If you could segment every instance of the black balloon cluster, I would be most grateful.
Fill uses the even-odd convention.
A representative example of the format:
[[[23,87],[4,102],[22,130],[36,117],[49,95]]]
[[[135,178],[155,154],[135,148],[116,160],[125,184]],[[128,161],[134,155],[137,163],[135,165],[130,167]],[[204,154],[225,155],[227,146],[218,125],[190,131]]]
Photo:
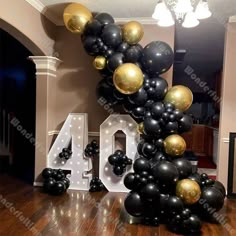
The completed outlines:
[[[72,154],[72,151],[68,148],[63,148],[61,153],[59,153],[59,158],[67,160],[71,158]]]
[[[84,155],[87,157],[94,157],[98,155],[99,153],[99,147],[96,140],[92,140],[91,143],[89,143],[86,147],[84,151]]]
[[[70,185],[70,181],[65,175],[63,171],[64,170],[58,169],[45,168],[42,172],[42,177],[44,178],[43,187],[44,191],[47,193],[54,195],[61,195],[66,192]]]
[[[132,164],[132,159],[128,158],[122,150],[116,150],[114,154],[113,154],[108,157],[108,161],[113,167],[113,173],[118,176],[122,176],[126,171],[127,166],[133,165]]]
[[[90,183],[90,187],[89,191],[92,192],[99,192],[104,190],[105,188],[102,182],[98,177],[94,177],[91,181]]]

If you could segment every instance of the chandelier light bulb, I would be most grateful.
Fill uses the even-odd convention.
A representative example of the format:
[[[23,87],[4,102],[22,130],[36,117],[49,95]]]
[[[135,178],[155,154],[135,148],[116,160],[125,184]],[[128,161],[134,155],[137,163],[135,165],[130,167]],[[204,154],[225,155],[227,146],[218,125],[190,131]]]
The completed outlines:
[[[159,21],[157,23],[159,26],[164,27],[169,27],[174,25],[175,23],[175,22],[170,11],[168,10],[166,10],[165,14],[163,14]]]
[[[197,6],[195,13],[196,17],[201,20],[202,19],[206,19],[210,17],[211,17],[212,14],[210,10],[209,9],[208,2],[204,1],[201,0]]]
[[[178,13],[176,14],[180,13],[185,14],[189,12],[193,11],[193,6],[191,5],[191,1],[189,0],[178,0],[176,5],[174,9],[175,13]]]
[[[188,28],[192,28],[198,26],[200,22],[199,21],[196,16],[194,12],[190,12],[186,14],[185,19],[182,25],[183,27]]]
[[[152,18],[156,20],[160,20],[163,16],[163,14],[164,16],[167,10],[168,12],[168,9],[165,4],[165,3],[161,1],[162,2],[160,2],[156,5],[153,15],[152,13]]]

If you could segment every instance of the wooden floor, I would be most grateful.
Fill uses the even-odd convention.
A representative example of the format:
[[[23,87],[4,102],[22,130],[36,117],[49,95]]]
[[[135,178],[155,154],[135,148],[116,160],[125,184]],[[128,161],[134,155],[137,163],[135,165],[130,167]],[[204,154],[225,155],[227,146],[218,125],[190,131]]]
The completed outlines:
[[[35,188],[11,177],[5,176],[0,176],[0,236],[28,236],[32,235],[65,236],[97,236],[110,236],[114,235],[121,236],[127,235],[136,236],[165,236],[176,235],[167,231],[164,225],[157,227],[151,227],[131,223],[135,221],[125,213],[123,206],[123,201],[126,194],[120,193],[91,193],[83,191],[68,191],[68,194],[57,197],[53,197],[43,193],[39,188]],[[230,234],[223,225],[208,224],[204,224],[202,230],[202,235],[211,236],[221,236],[236,235],[236,231]],[[220,212],[228,219],[231,226],[236,228],[236,200],[227,200],[224,209]]]

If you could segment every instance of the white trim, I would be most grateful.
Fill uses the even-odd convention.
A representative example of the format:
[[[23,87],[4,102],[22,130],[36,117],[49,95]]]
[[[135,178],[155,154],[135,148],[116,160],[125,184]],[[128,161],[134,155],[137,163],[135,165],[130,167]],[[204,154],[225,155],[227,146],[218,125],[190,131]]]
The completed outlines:
[[[131,21],[137,21],[142,24],[145,25],[153,25],[157,24],[157,20],[156,20],[151,17],[136,17],[134,18],[115,18],[115,22],[119,24],[123,24],[128,22]]]
[[[236,23],[236,14],[235,16],[231,16],[229,19],[229,23]]]
[[[225,143],[229,143],[229,138],[222,138],[222,141]]]
[[[56,77],[56,75],[48,72],[36,72],[36,75],[47,75],[52,77]]]

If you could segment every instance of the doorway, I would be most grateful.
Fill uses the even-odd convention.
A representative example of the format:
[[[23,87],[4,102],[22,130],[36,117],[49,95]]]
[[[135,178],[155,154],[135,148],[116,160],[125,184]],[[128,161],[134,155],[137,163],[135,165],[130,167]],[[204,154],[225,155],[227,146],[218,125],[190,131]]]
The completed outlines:
[[[16,176],[16,177],[29,183],[33,183],[34,177],[35,147],[30,140],[35,139],[35,125],[36,103],[36,88],[35,65],[27,58],[33,54],[13,37],[2,29],[0,29],[0,145],[1,149],[0,156],[0,172],[6,174]]]

